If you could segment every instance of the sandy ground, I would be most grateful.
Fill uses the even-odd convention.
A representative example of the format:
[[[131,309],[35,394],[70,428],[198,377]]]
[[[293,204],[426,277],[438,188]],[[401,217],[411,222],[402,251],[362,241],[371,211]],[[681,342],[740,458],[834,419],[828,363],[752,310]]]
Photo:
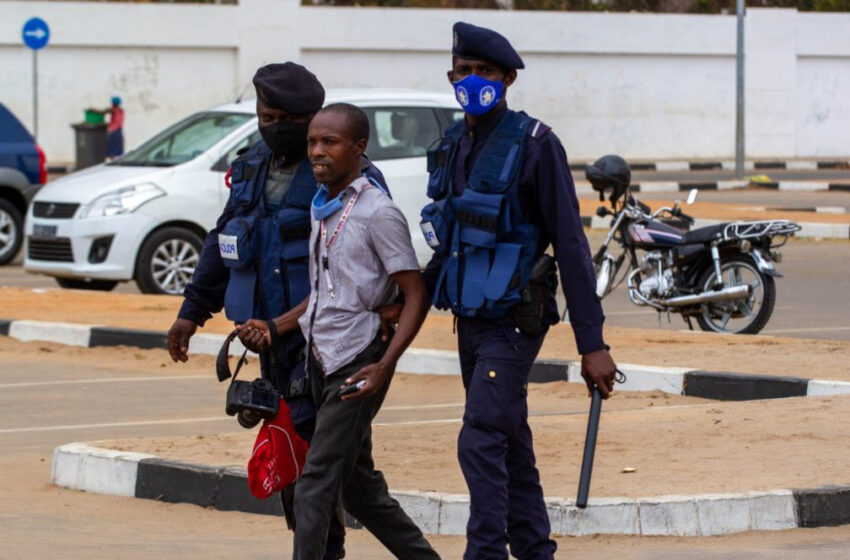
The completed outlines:
[[[688,331],[675,332],[647,329],[607,327],[605,337],[617,361],[637,364],[686,367],[710,370],[796,376],[850,381],[850,346],[849,342],[763,336],[734,336]],[[170,327],[182,301],[179,297],[108,293],[57,289],[2,287],[0,291],[0,317],[7,319],[24,319],[88,324],[165,331]],[[452,331],[452,318],[444,314],[430,313],[412,347],[456,350],[456,338]],[[570,326],[562,324],[554,327],[547,337],[541,352],[541,357],[573,360],[579,358]],[[228,333],[233,326],[219,313],[198,332]]]
[[[850,425],[834,420],[850,414],[850,397],[806,398],[740,403],[723,403],[652,393],[622,392],[604,404],[593,481],[594,497],[736,492],[850,483],[847,466],[850,461],[850,447],[840,443],[850,438]],[[461,493],[467,491],[454,454],[461,415],[461,389],[453,379],[401,375],[395,382],[388,401],[376,421],[374,437],[376,464],[384,471],[392,488]],[[542,481],[548,497],[572,497],[576,490],[587,418],[588,398],[580,386],[558,383],[533,386],[530,395],[531,423]],[[254,430],[215,435],[97,442],[98,446],[143,452],[181,461],[220,465],[245,465],[255,436]],[[429,406],[444,402],[445,407],[400,414],[402,407],[414,403]],[[625,466],[637,469],[635,473],[622,473]]]
[[[736,204],[698,201],[693,205],[689,206],[683,203],[687,196],[687,192],[682,192],[680,198],[665,200],[650,200],[646,201],[653,210],[666,206],[672,207],[676,200],[682,201],[682,208],[684,212],[696,218],[736,221],[780,219],[786,219],[797,222],[831,223],[842,224],[850,223],[850,214],[833,214],[782,210],[778,211],[759,206],[748,204]],[[582,216],[595,215],[596,208],[602,204],[597,197],[588,197],[579,199]],[[604,204],[610,209],[607,200]],[[640,199],[640,192],[635,195]]]
[[[0,440],[0,542],[4,542],[1,558],[168,558],[230,558],[247,553],[254,558],[287,558],[292,536],[283,530],[281,519],[65,490],[48,485],[51,449],[64,442],[101,440],[96,444],[157,453],[161,456],[212,463],[244,465],[253,443],[253,432],[233,432],[235,423],[220,433],[206,425],[92,428],[5,435]],[[850,407],[850,396],[741,403],[722,403],[658,394],[621,392],[605,403],[591,497],[628,496],[781,488],[847,483],[849,425],[842,421]],[[145,376],[201,376],[197,386],[204,396],[193,400],[197,416],[210,415],[203,403],[208,398],[220,415],[220,387],[213,381],[213,357],[195,356],[186,364],[172,364],[162,351],[127,348],[73,348],[51,343],[23,343],[0,336],[0,365],[16,364],[13,372],[1,367],[7,380],[61,384],[2,390],[6,396],[33,394],[35,404],[67,403],[53,411],[63,418],[46,418],[39,405],[19,413],[24,419],[4,417],[3,426],[37,426],[99,420],[80,417],[90,399],[66,401],[64,379],[76,384],[79,396],[94,390],[108,399],[143,385],[118,383],[80,384],[81,367],[92,381]],[[454,457],[462,390],[456,377],[398,375],[375,427],[376,457],[392,487],[464,492],[464,485]],[[674,560],[706,558],[733,560],[822,558],[832,560],[846,557],[847,527],[843,528],[744,534],[700,539],[613,537],[560,538],[558,558],[590,558]],[[555,383],[530,386],[531,412],[537,453],[547,497],[574,497],[588,404],[580,386]],[[352,559],[381,560],[391,558],[366,532],[352,531],[347,545]],[[461,557],[464,537],[435,537],[431,539],[445,559]],[[110,421],[159,418],[149,410],[128,411]],[[419,419],[444,420],[441,424],[398,424]],[[636,473],[622,474],[625,466],[637,468]]]

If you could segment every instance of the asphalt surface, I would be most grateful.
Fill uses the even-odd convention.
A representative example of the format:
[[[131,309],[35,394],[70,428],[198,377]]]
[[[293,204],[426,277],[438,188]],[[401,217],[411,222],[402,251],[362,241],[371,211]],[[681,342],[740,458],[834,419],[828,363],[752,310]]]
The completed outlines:
[[[744,176],[766,175],[775,181],[826,181],[840,183],[850,183],[850,169],[793,170],[787,169],[749,169],[745,171]],[[636,183],[651,181],[700,182],[710,182],[732,180],[736,179],[735,172],[724,170],[690,171],[642,171],[634,170],[632,174],[632,181]],[[580,179],[584,179],[584,172],[578,170],[573,174]]]
[[[776,308],[763,334],[807,338],[850,340],[850,306],[847,302],[847,294],[850,287],[850,241],[792,241],[782,251],[784,259],[776,268],[785,277],[776,280],[777,294]],[[824,206],[844,207],[850,213],[850,193],[836,192],[780,192],[768,190],[745,190],[741,191],[701,191],[696,204],[702,201],[721,202],[770,207],[793,208]],[[606,324],[616,326],[673,329],[684,329],[688,327],[678,316],[672,316],[669,323],[666,316],[660,317],[651,309],[637,307],[630,302],[623,284],[605,298],[603,304],[607,318]],[[14,265],[0,267],[0,285],[39,287],[57,287],[55,281],[50,277],[26,274],[20,265],[22,258],[20,254]],[[601,245],[605,235],[599,230],[593,230],[588,237],[593,252]],[[668,199],[672,193],[641,193],[639,197],[651,204],[651,200]],[[115,291],[120,293],[139,293],[133,282],[119,284]]]
[[[700,191],[695,206],[702,202],[740,204],[779,209],[796,209],[820,207],[830,207],[834,209],[844,209],[844,213],[850,213],[850,192],[836,191],[819,192],[799,191],[784,191],[780,192],[768,189],[741,189],[743,190]],[[688,192],[673,193],[667,192],[643,192],[635,194],[638,198],[647,202],[654,200],[687,200]],[[813,212],[811,221],[818,221],[816,216]]]
[[[0,559],[54,559],[146,558],[172,559],[289,558],[292,535],[284,530],[281,518],[209,510],[190,505],[89,494],[49,486],[51,454],[54,447],[68,442],[176,435],[202,435],[237,430],[234,420],[223,415],[221,408],[225,387],[213,381],[211,358],[201,358],[184,365],[171,366],[161,351],[130,351],[121,366],[110,368],[98,364],[106,361],[108,352],[128,352],[120,349],[93,349],[61,355],[62,346],[44,345],[35,357],[19,357],[3,351],[0,372],[0,511]],[[559,538],[558,558],[625,559],[779,559],[816,558],[828,560],[845,558],[850,526],[836,528],[745,534],[703,539],[615,537]],[[347,546],[350,558],[373,560],[392,558],[364,531],[349,531]],[[455,415],[456,411],[412,411],[386,407],[378,421],[387,422]],[[443,558],[461,558],[464,545],[463,537],[431,537]],[[158,366],[160,353],[165,366]]]
[[[783,261],[775,266],[784,277],[776,279],[777,297],[773,314],[762,334],[789,337],[824,339],[850,341],[850,305],[847,301],[847,295],[850,288],[850,242],[842,241],[811,242],[807,241],[793,241],[781,249]],[[672,315],[669,322],[666,314],[661,316],[652,309],[631,304],[624,283],[603,299],[603,308],[606,315],[606,325],[679,330],[687,329],[686,323],[678,316]],[[588,236],[591,249],[595,251],[603,242],[604,234],[594,231]]]

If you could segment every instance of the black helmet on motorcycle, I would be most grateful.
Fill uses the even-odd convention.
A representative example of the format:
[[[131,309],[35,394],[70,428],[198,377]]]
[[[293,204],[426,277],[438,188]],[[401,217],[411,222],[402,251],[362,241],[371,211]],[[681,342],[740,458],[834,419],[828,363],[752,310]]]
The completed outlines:
[[[620,156],[611,154],[601,157],[592,164],[588,165],[585,172],[587,180],[591,182],[593,189],[600,193],[600,200],[602,200],[604,189],[612,189],[612,193],[610,199],[613,202],[625,193],[630,185],[631,173],[629,164]]]

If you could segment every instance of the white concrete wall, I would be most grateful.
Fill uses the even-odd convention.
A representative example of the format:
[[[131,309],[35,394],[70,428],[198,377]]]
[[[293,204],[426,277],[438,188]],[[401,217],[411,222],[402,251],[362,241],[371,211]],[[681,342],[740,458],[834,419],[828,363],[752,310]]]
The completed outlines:
[[[113,93],[124,97],[127,111],[126,138],[131,146],[189,112],[232,99],[247,86],[254,71],[262,63],[292,59],[306,64],[329,87],[409,87],[449,91],[446,79],[453,21],[466,20],[504,32],[523,56],[527,66],[508,95],[512,106],[524,109],[555,127],[572,159],[585,161],[613,151],[633,159],[732,158],[734,153],[735,83],[735,16],[710,16],[304,7],[296,0],[241,0],[237,6],[222,6],[22,1],[0,2],[0,97],[28,126],[31,122],[30,52],[20,44],[20,25],[34,14],[47,20],[52,30],[51,45],[39,54],[40,102],[40,141],[52,162],[73,159],[73,137],[69,124],[80,119],[85,106],[105,105]],[[850,151],[850,14],[802,14],[792,10],[750,10],[747,17],[747,157],[847,156]]]

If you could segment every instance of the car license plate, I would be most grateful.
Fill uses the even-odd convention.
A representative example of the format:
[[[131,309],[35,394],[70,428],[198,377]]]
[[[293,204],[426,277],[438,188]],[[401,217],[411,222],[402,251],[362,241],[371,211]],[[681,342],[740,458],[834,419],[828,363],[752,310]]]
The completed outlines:
[[[33,224],[33,237],[43,239],[55,239],[57,235],[57,226],[55,225]]]

